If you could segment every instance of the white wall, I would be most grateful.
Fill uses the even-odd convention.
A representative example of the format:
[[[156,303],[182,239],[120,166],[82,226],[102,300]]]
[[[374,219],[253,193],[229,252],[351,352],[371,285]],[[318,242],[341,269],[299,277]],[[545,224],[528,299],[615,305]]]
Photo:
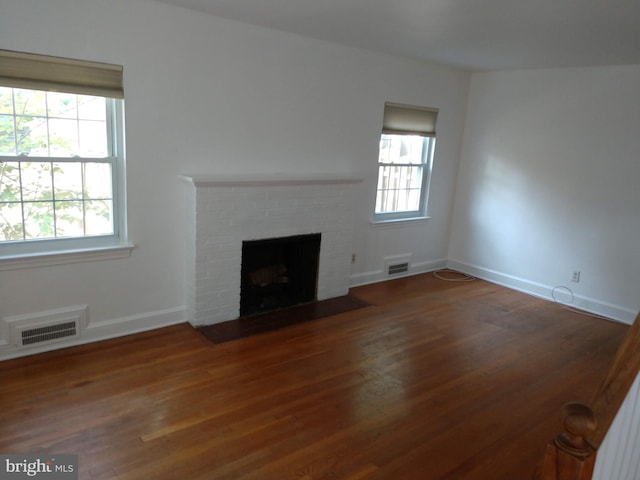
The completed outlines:
[[[445,263],[455,182],[460,153],[469,78],[467,72],[340,46],[246,25],[143,0],[19,0],[0,0],[0,48],[124,64],[127,154],[129,238],[137,245],[130,258],[0,272],[0,319],[83,304],[89,306],[89,325],[85,341],[184,320],[183,184],[177,179],[180,173],[217,173],[274,172],[336,174],[356,172],[363,178],[354,227],[357,261],[353,268],[354,283],[381,279],[382,259],[388,255],[410,253],[418,268]],[[385,100],[440,108],[437,148],[431,196],[431,220],[408,226],[376,229],[369,224],[374,196],[378,141]],[[0,358],[17,354],[11,346],[0,346]]]
[[[484,73],[472,74],[449,257],[451,265],[492,280],[548,298],[553,287],[564,284],[575,293],[574,305],[630,323],[639,309],[640,261],[640,97],[640,66],[584,68]],[[569,303],[570,295],[563,289],[557,289],[557,300]],[[573,270],[581,271],[580,283],[570,282]]]

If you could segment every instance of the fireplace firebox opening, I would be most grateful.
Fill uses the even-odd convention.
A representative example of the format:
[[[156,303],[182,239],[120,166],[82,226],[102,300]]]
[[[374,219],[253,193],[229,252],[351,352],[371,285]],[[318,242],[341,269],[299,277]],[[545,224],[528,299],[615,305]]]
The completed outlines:
[[[310,234],[260,240],[242,241],[242,252],[240,306],[240,317],[246,316],[287,307],[316,300],[319,258],[321,239],[321,233]]]

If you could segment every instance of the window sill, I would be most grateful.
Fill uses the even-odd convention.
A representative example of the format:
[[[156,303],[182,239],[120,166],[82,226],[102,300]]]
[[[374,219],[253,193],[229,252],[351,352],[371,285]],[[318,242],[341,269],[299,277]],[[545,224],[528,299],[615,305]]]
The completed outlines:
[[[432,217],[426,216],[415,216],[417,217],[400,218],[396,219],[378,220],[371,220],[370,223],[372,227],[385,227],[390,228],[406,226],[412,224],[421,223],[426,221]]]
[[[135,246],[129,243],[87,248],[83,248],[32,253],[27,253],[8,255],[0,255],[0,271],[33,268],[72,263],[76,263],[110,259],[125,258],[131,256],[131,251]]]

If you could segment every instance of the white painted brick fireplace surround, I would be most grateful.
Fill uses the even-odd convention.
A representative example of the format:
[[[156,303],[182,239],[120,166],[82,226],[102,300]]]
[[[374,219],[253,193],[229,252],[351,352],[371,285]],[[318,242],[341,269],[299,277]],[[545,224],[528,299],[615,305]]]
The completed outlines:
[[[321,240],[317,292],[317,299],[322,300],[348,294],[353,235],[353,208],[358,179],[350,177],[333,178],[323,177],[290,178],[242,177],[225,178],[205,175],[184,175],[187,182],[186,285],[188,320],[195,326],[207,325],[238,318],[240,305],[241,264],[242,241],[257,240],[313,233],[321,233]]]

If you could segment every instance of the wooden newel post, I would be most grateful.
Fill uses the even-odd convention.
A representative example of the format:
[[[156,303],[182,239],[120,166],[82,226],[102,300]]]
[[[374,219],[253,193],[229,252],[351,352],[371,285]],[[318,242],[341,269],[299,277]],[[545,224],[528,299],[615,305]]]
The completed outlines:
[[[593,411],[586,405],[571,402],[563,405],[563,417],[564,431],[554,438],[547,446],[541,473],[536,474],[536,478],[542,480],[591,480],[595,459],[595,450],[588,442],[586,438],[596,430],[597,424]]]

